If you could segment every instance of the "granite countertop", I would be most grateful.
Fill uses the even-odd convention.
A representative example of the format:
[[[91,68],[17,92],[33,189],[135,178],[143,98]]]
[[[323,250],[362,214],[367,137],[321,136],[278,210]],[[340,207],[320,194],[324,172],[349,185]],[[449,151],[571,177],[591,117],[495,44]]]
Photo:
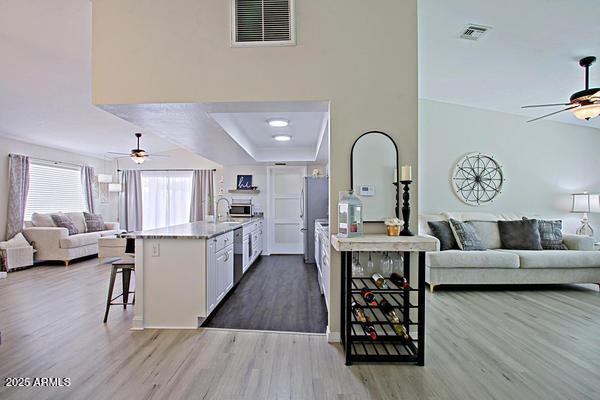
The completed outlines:
[[[254,217],[245,219],[232,219],[227,221],[215,223],[213,222],[196,222],[143,231],[131,233],[127,236],[132,237],[150,239],[208,239],[234,230],[240,227],[264,219],[261,217]]]

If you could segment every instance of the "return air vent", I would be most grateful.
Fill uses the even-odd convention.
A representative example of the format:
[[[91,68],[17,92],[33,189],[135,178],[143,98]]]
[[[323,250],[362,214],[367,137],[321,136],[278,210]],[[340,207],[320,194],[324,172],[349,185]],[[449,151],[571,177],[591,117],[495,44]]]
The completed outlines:
[[[285,45],[295,45],[294,15],[293,0],[232,0],[232,46],[262,46]]]
[[[476,41],[483,37],[489,29],[492,29],[489,27],[478,25],[473,25],[471,24],[466,27],[461,34],[460,37],[464,39]]]

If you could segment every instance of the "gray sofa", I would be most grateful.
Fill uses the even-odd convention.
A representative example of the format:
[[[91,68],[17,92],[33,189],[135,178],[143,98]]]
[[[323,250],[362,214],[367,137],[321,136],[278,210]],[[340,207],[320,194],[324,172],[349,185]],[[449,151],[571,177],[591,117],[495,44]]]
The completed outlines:
[[[426,253],[426,279],[432,291],[436,285],[451,284],[537,284],[600,283],[600,251],[594,251],[593,238],[563,233],[563,242],[569,250],[514,250],[502,249],[500,245],[492,246],[484,251],[446,250]],[[432,235],[426,221],[435,221],[453,219],[464,221],[491,221],[520,219],[519,215],[509,214],[498,215],[483,213],[440,213],[419,216],[420,233]]]
[[[96,254],[98,253],[98,241],[101,237],[113,235],[120,232],[119,223],[115,222],[105,222],[105,230],[94,232],[87,232],[83,213],[64,213],[71,218],[77,228],[81,233],[69,235],[67,228],[56,227],[47,215],[41,215],[32,221],[27,221],[23,230],[23,234],[29,242],[33,244],[36,250],[35,261],[61,261],[68,265],[70,261],[79,258]]]

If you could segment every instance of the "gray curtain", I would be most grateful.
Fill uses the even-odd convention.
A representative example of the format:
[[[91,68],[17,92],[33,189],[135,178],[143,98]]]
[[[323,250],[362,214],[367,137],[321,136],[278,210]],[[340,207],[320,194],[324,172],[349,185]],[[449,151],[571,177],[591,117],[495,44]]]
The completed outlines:
[[[6,231],[7,239],[10,239],[23,230],[24,218],[26,203],[29,187],[29,172],[30,162],[28,156],[9,154],[9,177],[8,200],[7,226]]]
[[[95,188],[94,175],[94,168],[90,166],[83,166],[81,172],[81,176],[84,195],[89,212],[93,214],[96,213],[96,198],[95,194],[96,192]]]
[[[142,194],[141,171],[126,170],[122,172],[121,177],[122,191],[120,195],[120,220],[121,228],[127,231],[139,231],[143,229]]]
[[[214,204],[214,170],[193,170],[191,205],[190,212],[190,222],[201,221],[205,220],[207,215],[214,215],[215,211]]]

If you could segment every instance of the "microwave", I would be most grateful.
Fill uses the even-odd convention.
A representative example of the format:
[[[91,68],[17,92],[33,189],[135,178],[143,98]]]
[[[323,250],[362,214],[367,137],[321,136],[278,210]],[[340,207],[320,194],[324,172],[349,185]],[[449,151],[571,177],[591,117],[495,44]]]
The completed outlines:
[[[229,215],[232,217],[251,217],[254,215],[253,211],[253,207],[251,199],[233,199],[229,211]]]

